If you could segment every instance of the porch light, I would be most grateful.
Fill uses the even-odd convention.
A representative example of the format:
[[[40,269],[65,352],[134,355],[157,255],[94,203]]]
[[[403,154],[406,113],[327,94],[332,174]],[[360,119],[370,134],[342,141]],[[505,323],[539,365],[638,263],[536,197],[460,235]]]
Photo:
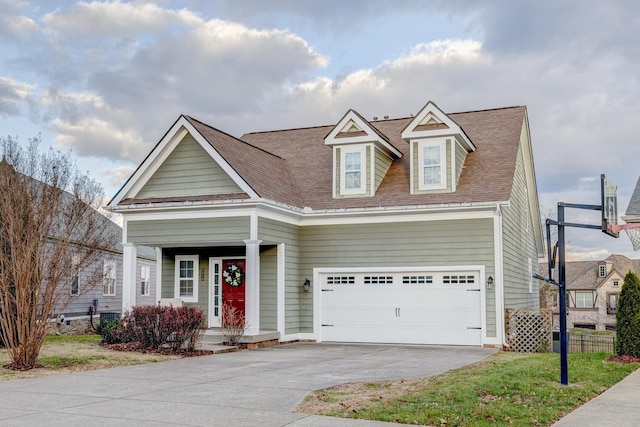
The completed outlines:
[[[491,289],[493,288],[494,280],[492,276],[489,276],[486,281],[486,287],[487,289]]]
[[[306,278],[303,284],[303,288],[304,292],[308,292],[310,290],[311,284],[308,278]]]

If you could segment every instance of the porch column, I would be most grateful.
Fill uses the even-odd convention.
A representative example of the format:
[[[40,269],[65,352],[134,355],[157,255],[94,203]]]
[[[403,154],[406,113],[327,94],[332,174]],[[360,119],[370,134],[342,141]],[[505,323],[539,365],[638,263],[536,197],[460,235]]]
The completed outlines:
[[[246,271],[245,284],[246,288],[245,313],[247,326],[246,335],[257,335],[259,332],[259,319],[260,315],[259,306],[260,299],[259,288],[259,277],[260,273],[259,266],[260,261],[259,256],[259,249],[261,240],[244,240],[246,247]]]
[[[122,296],[122,314],[130,310],[136,303],[136,271],[137,249],[134,243],[123,243],[123,263]]]
[[[156,285],[155,283],[156,289],[156,297],[155,299],[158,304],[162,296],[162,253],[163,249],[157,246],[156,251]]]

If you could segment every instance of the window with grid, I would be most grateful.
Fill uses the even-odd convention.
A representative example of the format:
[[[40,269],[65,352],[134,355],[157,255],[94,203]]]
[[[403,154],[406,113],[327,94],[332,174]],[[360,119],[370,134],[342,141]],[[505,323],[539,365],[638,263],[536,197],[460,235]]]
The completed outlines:
[[[181,255],[175,257],[175,288],[174,293],[176,298],[180,298],[186,302],[198,302],[198,280],[197,276],[198,268],[198,255],[189,255],[187,256]]]
[[[402,281],[403,279],[403,284],[429,284],[433,283],[433,276],[427,275],[416,275],[414,276],[403,276]]]
[[[593,292],[576,292],[576,308],[592,308],[594,307],[594,303]]]
[[[116,296],[116,261],[105,261],[103,268],[103,296]]]
[[[331,276],[327,277],[327,284],[355,284],[355,277],[353,276]]]
[[[145,265],[141,266],[140,274],[141,280],[141,295],[150,295],[150,267],[148,266],[143,266]]]
[[[391,276],[365,276],[364,279],[364,284],[393,284],[393,277]]]

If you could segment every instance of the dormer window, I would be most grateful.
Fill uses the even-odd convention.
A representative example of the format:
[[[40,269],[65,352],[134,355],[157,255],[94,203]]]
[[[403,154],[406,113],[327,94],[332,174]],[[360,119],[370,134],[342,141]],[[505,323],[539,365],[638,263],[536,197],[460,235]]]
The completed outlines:
[[[345,147],[341,149],[341,163],[343,166],[341,173],[341,194],[362,194],[366,193],[365,178],[366,174],[365,147],[351,148]]]
[[[419,190],[442,189],[447,187],[446,176],[446,143],[444,140],[439,142],[427,141],[421,142],[419,148],[419,163],[421,166],[419,170]]]
[[[606,265],[604,264],[600,264],[599,267],[599,277],[604,278],[602,277],[606,277]]]

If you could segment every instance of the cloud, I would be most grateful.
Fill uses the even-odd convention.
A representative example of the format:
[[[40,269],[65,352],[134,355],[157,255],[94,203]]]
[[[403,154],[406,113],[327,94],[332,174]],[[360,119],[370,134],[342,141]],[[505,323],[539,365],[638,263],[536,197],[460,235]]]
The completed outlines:
[[[100,38],[107,37],[113,37],[120,38],[148,33],[154,33],[171,28],[196,26],[202,24],[202,19],[192,12],[186,9],[174,10],[161,7],[154,3],[146,1],[136,1],[124,3],[120,1],[106,2],[92,1],[94,2],[77,2],[67,10],[59,9],[43,16],[42,21],[48,33],[65,39],[80,37]]]
[[[0,76],[0,116],[8,117],[11,116],[18,116],[23,112],[34,88],[34,86],[29,84],[19,82],[9,78]]]
[[[109,183],[113,186],[117,186],[121,185],[132,175],[136,168],[131,166],[118,166],[118,167],[106,169],[106,168],[101,170],[101,174],[109,178]]]

